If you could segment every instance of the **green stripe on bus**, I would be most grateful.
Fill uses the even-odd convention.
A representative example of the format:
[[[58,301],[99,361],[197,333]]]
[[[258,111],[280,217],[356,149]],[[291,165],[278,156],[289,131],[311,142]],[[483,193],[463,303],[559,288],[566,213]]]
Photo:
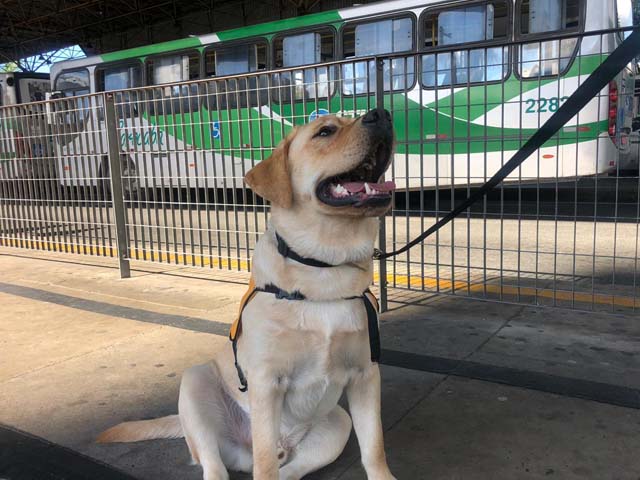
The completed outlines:
[[[260,35],[274,34],[284,30],[322,24],[331,23],[342,20],[337,10],[281,20],[233,29],[220,32],[215,32],[221,41],[226,41],[252,37]],[[199,47],[203,44],[197,36],[182,39],[128,49],[104,54],[100,56],[103,62],[111,62],[179,50]]]
[[[201,42],[196,36],[182,39],[155,44],[138,47],[120,51],[102,54],[100,56],[104,62],[109,62],[118,61],[135,57],[141,57],[149,55],[164,53],[172,51],[198,47],[201,46]]]
[[[261,35],[314,25],[331,23],[342,20],[337,10],[323,12],[294,18],[284,19],[266,23],[243,27],[235,29],[219,32],[216,33],[221,41],[226,41],[233,40]]]
[[[275,144],[293,128],[256,112],[251,114],[245,109],[235,109],[212,112],[204,108],[198,112],[176,115],[146,116],[150,122],[171,136],[184,142],[188,147],[211,150],[228,157],[252,158],[257,161],[262,160],[274,146],[271,142],[269,132],[272,127]],[[406,120],[404,115],[394,116],[397,142],[396,154],[420,154],[424,155],[486,153],[517,150],[536,132],[536,128],[505,128],[481,125],[459,120],[428,109],[421,113],[416,109],[409,109]],[[608,129],[608,119],[596,122],[579,124],[574,132],[562,131],[543,146],[550,147],[593,141]],[[304,104],[295,104],[293,112],[290,104],[281,109],[274,105],[274,113],[293,120],[297,124],[305,124],[308,112]],[[367,97],[359,97],[355,103],[349,101],[343,102],[342,107],[357,110],[367,108]],[[214,121],[218,122],[223,126],[219,139],[212,139],[209,126]],[[332,109],[340,108],[337,102],[332,102]],[[433,139],[421,138],[421,132],[429,136]],[[396,102],[401,95],[394,95]],[[438,126],[437,133],[434,128],[437,122]],[[436,123],[436,115],[441,117]],[[420,130],[420,120],[424,126]]]

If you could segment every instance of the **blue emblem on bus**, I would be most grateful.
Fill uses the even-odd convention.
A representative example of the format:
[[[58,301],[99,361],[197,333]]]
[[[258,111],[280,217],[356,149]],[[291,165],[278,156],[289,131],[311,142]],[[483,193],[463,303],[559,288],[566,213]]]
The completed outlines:
[[[311,122],[322,116],[330,115],[328,114],[330,113],[327,109],[321,108],[322,109],[314,110],[309,116],[309,122]]]
[[[211,135],[213,139],[217,139],[220,138],[220,125],[218,121],[213,121],[211,127]]]

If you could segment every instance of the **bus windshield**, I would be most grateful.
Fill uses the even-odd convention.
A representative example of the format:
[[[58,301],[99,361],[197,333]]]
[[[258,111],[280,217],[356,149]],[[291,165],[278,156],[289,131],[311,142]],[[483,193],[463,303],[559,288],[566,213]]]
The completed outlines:
[[[56,81],[56,85],[55,89],[61,92],[65,97],[88,94],[90,90],[89,85],[89,73],[85,70],[80,70],[78,71],[66,72],[59,75]]]

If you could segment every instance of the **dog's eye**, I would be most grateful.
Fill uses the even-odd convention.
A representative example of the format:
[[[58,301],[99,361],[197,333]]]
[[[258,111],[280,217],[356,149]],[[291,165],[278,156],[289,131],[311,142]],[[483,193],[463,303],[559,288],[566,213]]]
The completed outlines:
[[[315,136],[320,137],[327,137],[331,135],[336,132],[337,128],[333,126],[329,125],[325,126],[323,126],[317,133]]]

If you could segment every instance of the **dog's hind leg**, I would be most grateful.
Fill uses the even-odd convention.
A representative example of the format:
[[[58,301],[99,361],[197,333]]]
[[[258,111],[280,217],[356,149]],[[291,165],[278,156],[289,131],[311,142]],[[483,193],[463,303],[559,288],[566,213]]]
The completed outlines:
[[[325,418],[313,424],[304,438],[291,451],[291,460],[279,470],[279,480],[298,480],[306,475],[331,463],[341,454],[348,440],[352,427],[351,418],[343,408],[336,406]]]
[[[226,392],[218,368],[214,362],[189,368],[183,375],[180,389],[179,408],[180,420],[190,452],[194,461],[202,466],[204,480],[229,480],[227,469],[250,472],[252,467],[252,455],[244,439],[250,438],[249,420],[241,409]]]

